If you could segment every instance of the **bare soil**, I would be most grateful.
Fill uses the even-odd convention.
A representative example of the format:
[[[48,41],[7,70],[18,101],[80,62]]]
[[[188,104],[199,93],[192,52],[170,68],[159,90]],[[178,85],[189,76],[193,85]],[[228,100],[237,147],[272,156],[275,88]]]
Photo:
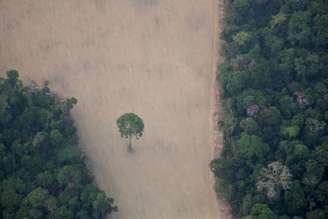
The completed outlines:
[[[213,133],[220,138],[218,131],[213,129],[213,114],[218,106],[213,95],[215,67],[217,60],[218,15],[217,10],[218,4],[217,0],[44,0],[0,0],[0,73],[12,68],[19,70],[24,81],[35,80],[40,83],[45,80],[49,80],[52,89],[64,96],[75,96],[79,102],[73,112],[83,147],[90,161],[90,165],[98,184],[115,199],[120,211],[112,215],[112,219],[228,219],[225,203],[217,202],[212,186],[212,180],[208,165],[213,156]],[[116,127],[116,119],[125,112],[135,112],[145,120],[145,134],[140,140],[134,141],[134,153],[129,153],[127,149],[127,141],[121,138]],[[221,143],[215,140],[218,150]]]

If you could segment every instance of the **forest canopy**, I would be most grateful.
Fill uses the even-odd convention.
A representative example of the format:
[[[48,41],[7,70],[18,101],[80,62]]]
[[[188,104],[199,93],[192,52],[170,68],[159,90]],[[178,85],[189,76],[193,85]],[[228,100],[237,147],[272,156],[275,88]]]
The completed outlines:
[[[41,88],[35,83],[25,87],[20,80],[17,71],[7,71],[7,76],[0,79],[0,218],[8,219],[37,218],[65,219],[78,218],[103,218],[117,208],[113,204],[113,199],[107,197],[105,193],[96,186],[85,163],[85,157],[78,144],[78,139],[70,111],[77,102],[75,98],[62,99],[50,90],[47,83]]]
[[[219,65],[218,76],[223,92],[223,99],[225,111],[224,119],[220,123],[224,133],[224,146],[221,158],[212,161],[211,167],[216,177],[216,189],[220,196],[230,201],[235,215],[257,219],[323,219],[328,218],[328,56],[328,5],[326,0],[227,0],[224,30],[222,36],[224,43],[223,49],[225,61]]]

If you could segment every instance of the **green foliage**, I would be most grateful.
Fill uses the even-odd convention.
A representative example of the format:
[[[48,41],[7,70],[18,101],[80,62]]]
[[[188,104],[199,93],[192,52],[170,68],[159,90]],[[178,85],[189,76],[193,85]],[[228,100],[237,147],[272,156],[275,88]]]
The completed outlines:
[[[291,126],[283,129],[283,134],[290,139],[296,138],[299,135],[300,129],[298,126]]]
[[[133,113],[125,113],[117,119],[117,125],[122,138],[128,138],[129,140],[129,150],[131,153],[132,149],[132,137],[140,138],[143,134],[144,130],[144,124],[142,119],[137,115]]]
[[[251,39],[251,33],[249,32],[242,31],[237,33],[233,36],[233,41],[240,47],[244,47],[248,44],[250,43]]]
[[[127,138],[133,136],[137,137],[138,138],[142,136],[143,134],[144,128],[144,124],[141,118],[135,114],[133,113],[127,113],[118,118],[117,123],[119,130],[120,133],[122,137]]]
[[[288,30],[288,38],[292,44],[305,44],[309,43],[311,39],[310,18],[311,14],[307,11],[298,11],[291,14],[291,18],[289,19]]]
[[[242,133],[241,138],[237,141],[236,145],[235,156],[240,159],[246,159],[255,161],[256,160],[260,160],[265,158],[270,150],[269,146],[267,144],[263,143],[261,139],[258,137],[254,135],[250,135]]]
[[[327,72],[328,62],[328,3],[322,0],[280,0],[276,1],[260,0],[228,0],[225,18],[225,25],[222,37],[225,42],[224,51],[225,60],[218,68],[218,78],[222,86],[225,116],[219,124],[224,134],[224,145],[221,158],[212,161],[210,166],[216,177],[216,186],[218,194],[231,202],[233,213],[240,217],[262,218],[297,219],[328,218],[328,122],[328,76]]]
[[[254,205],[251,211],[252,218],[257,219],[278,219],[278,216],[274,214],[274,212],[267,206],[269,205],[263,204],[258,204]]]
[[[77,102],[75,98],[65,100],[52,93],[46,84],[42,88],[33,83],[29,86],[24,86],[19,79],[17,70],[7,72],[7,78],[0,78],[0,209],[0,218],[49,218],[53,219],[84,218],[103,218],[117,208],[113,206],[113,200],[108,198],[103,191],[93,184],[91,176],[84,162],[84,155],[78,145],[76,130],[70,115],[70,111]],[[92,189],[86,196],[86,191],[90,188]]]
[[[260,131],[259,125],[257,123],[253,118],[247,118],[243,119],[240,123],[241,128],[248,134],[252,135],[253,134],[259,133]]]
[[[320,209],[316,209],[314,210],[313,210],[307,213],[306,216],[307,219],[326,219],[327,217],[327,213],[324,213],[326,212]]]
[[[294,183],[291,189],[284,194],[284,198],[285,202],[287,205],[287,210],[290,215],[299,215],[304,214],[304,213],[306,209],[306,199],[305,194],[301,185],[299,182],[294,182]]]
[[[48,191],[39,187],[38,187],[28,194],[25,200],[27,204],[28,205],[32,208],[39,208],[43,207],[44,202],[45,204],[46,199],[48,199],[49,195]]]

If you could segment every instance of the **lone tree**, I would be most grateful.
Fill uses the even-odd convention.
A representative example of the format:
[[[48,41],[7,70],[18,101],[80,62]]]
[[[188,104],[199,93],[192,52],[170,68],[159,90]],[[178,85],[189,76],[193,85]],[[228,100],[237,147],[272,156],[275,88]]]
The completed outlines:
[[[142,119],[137,115],[133,113],[125,113],[117,119],[117,125],[122,138],[128,138],[129,140],[129,151],[132,151],[132,139],[134,135],[138,140],[143,134],[144,128],[144,124]]]

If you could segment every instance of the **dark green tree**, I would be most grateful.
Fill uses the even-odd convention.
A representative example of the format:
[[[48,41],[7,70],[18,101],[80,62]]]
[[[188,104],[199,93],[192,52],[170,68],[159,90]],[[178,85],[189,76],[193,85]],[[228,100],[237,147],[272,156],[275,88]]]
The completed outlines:
[[[129,151],[132,151],[132,138],[135,137],[138,139],[143,135],[144,129],[144,124],[142,119],[137,115],[133,113],[126,113],[117,119],[117,125],[122,138],[128,138],[128,145]]]
[[[113,206],[113,200],[108,198],[105,193],[94,185],[92,195],[85,197],[84,193],[93,183],[93,179],[85,163],[85,157],[78,144],[78,139],[70,112],[76,102],[75,98],[64,99],[51,92],[46,82],[43,88],[34,83],[25,87],[19,79],[17,70],[8,71],[5,78],[0,78],[0,209],[0,218],[43,218],[47,219],[80,218],[104,218],[117,208]]]
[[[327,186],[328,156],[328,78],[327,70],[328,64],[328,3],[323,0],[279,0],[275,1],[261,0],[227,0],[222,38],[224,42],[222,49],[224,60],[218,67],[218,79],[221,85],[225,117],[218,124],[225,135],[221,157],[212,161],[210,166],[216,178],[215,188],[220,195],[230,201],[233,213],[237,216],[255,218],[303,219],[328,218]],[[281,174],[285,176],[292,175],[287,181],[290,186],[283,188],[279,172],[270,167],[274,163],[278,163],[290,174]]]

